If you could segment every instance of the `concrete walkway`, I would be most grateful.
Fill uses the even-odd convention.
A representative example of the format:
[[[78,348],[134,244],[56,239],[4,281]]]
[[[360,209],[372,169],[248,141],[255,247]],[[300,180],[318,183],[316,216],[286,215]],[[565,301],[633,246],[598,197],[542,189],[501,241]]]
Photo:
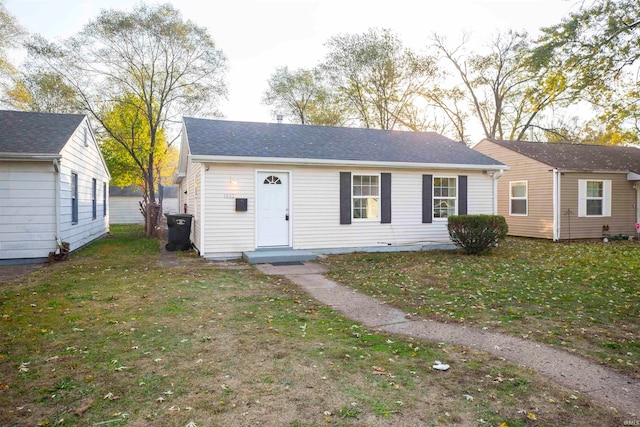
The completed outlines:
[[[309,262],[303,265],[275,266],[264,264],[255,266],[263,273],[269,275],[282,275],[300,286],[313,297],[365,326],[386,332],[404,335],[435,342],[444,342],[479,349],[519,365],[531,368],[546,377],[572,390],[579,392],[631,416],[636,417],[640,416],[640,381],[613,371],[601,365],[559,349],[543,344],[476,328],[421,319],[417,320],[408,319],[405,313],[329,279],[323,275],[327,268],[320,264]]]

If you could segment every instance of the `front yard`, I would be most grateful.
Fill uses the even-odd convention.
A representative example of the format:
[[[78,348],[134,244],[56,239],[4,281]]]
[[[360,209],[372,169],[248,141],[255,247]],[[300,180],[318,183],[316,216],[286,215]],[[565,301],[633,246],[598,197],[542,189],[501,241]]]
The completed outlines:
[[[516,367],[482,352],[374,333],[309,298],[286,279],[268,277],[243,264],[227,266],[207,262],[188,254],[179,254],[181,267],[169,268],[158,265],[159,243],[142,237],[138,227],[112,227],[113,235],[72,256],[70,261],[46,267],[0,286],[0,426],[251,426],[448,425],[529,426],[622,425],[627,418],[574,392],[553,384],[529,370]],[[600,247],[587,247],[584,252],[570,246],[529,246],[527,242],[513,241],[487,257],[460,257],[447,253],[333,256],[328,260],[337,278],[361,285],[366,291],[425,316],[477,324],[543,339],[608,357],[616,368],[637,373],[637,338],[638,318],[637,260],[634,269],[613,267],[638,257],[637,247],[617,245],[605,249],[619,257],[600,260],[616,275],[604,286],[602,266],[580,279],[570,271],[584,271],[592,256],[603,257]],[[446,373],[430,368],[437,359],[452,366]],[[538,266],[547,264],[548,273],[542,276]],[[573,286],[594,290],[575,293]],[[533,287],[533,277],[539,277],[540,286]],[[591,327],[604,337],[600,342]]]
[[[499,247],[482,256],[468,256],[459,251],[440,251],[385,254],[358,254],[330,257],[324,261],[332,268],[329,275],[335,279],[418,316],[446,322],[457,322],[509,333],[524,338],[555,345],[591,358],[640,379],[640,244],[627,242],[555,243],[530,239],[508,238]]]

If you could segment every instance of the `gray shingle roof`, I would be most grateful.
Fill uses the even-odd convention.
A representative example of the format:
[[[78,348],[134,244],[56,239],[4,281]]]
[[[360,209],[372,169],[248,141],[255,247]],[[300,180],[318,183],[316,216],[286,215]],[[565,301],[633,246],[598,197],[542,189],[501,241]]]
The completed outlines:
[[[0,110],[0,153],[39,154],[58,154],[82,121],[85,116],[76,114],[57,114]]]
[[[548,143],[521,141],[513,141],[491,140],[492,142],[555,168],[570,170],[599,171],[628,171],[640,173],[640,149],[635,147],[609,146],[562,143]]]
[[[200,119],[185,117],[184,122],[191,154],[197,156],[221,156],[354,161],[371,162],[390,162],[428,164],[447,164],[485,166],[502,166],[502,163],[469,148],[464,144],[452,140],[433,132],[388,131],[371,129],[330,127],[274,123],[238,122],[234,121]]]

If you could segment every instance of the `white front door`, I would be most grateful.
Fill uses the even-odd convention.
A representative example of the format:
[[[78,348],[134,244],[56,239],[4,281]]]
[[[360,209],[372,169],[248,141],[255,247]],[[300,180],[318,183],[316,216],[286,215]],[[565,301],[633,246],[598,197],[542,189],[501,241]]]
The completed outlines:
[[[257,247],[290,246],[289,231],[289,176],[288,172],[258,172],[257,177],[258,182],[257,191],[258,195],[257,204]]]

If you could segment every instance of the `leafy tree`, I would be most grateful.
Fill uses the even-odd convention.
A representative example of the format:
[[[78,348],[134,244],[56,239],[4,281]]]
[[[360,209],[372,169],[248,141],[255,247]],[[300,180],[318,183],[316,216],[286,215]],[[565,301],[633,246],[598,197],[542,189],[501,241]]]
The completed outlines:
[[[338,126],[344,123],[344,113],[340,110],[338,102],[331,94],[330,90],[323,86],[318,70],[299,69],[295,71],[291,71],[285,66],[276,69],[268,81],[269,88],[265,92],[262,102],[273,107],[274,114],[283,114],[294,122],[304,124]]]
[[[7,56],[7,50],[18,47],[21,40],[25,33],[23,29],[18,23],[14,16],[9,13],[5,8],[4,1],[0,0],[0,84],[4,92],[10,87],[11,81],[16,72],[15,67],[11,63]]]
[[[16,73],[12,87],[7,90],[6,94],[7,98],[6,103],[13,107],[20,110],[41,112],[58,113],[76,113],[80,111],[81,107],[78,102],[76,96],[76,91],[70,85],[66,84],[62,76],[53,72],[43,71],[34,71],[30,70],[22,73]]]
[[[563,90],[551,76],[529,68],[525,60],[525,55],[529,52],[530,44],[528,34],[510,31],[496,35],[491,41],[488,53],[468,53],[468,36],[465,35],[461,44],[453,48],[447,46],[445,39],[437,34],[433,36],[434,46],[441,56],[453,66],[454,72],[460,79],[462,86],[454,88],[453,92],[433,93],[427,94],[430,99],[438,105],[453,122],[456,129],[460,136],[465,136],[461,133],[464,114],[460,107],[460,94],[464,93],[474,115],[478,120],[485,137],[493,139],[523,139],[527,131],[533,127],[543,110],[559,99]]]
[[[640,3],[636,0],[596,0],[587,3],[555,25],[542,29],[542,33],[528,59],[531,66],[546,71],[552,71],[571,96],[570,102],[589,101],[600,113],[600,133],[609,143],[638,141],[640,114],[638,107],[640,100],[640,87],[637,76],[640,53]]]
[[[329,84],[337,93],[353,118],[361,125],[368,128],[392,129],[413,126],[412,120],[415,116],[414,103],[428,81],[432,79],[435,73],[435,64],[432,58],[418,55],[404,46],[397,36],[388,29],[370,29],[367,33],[355,35],[351,34],[334,36],[327,43],[329,52],[321,68]]]
[[[77,92],[82,106],[102,127],[104,131],[132,158],[148,190],[148,202],[151,206],[146,209],[146,232],[149,237],[153,234],[152,207],[156,205],[156,157],[159,146],[164,148],[164,133],[185,114],[214,113],[215,101],[227,94],[224,79],[226,60],[205,29],[183,19],[178,10],[167,4],[149,6],[141,3],[130,12],[104,10],[79,33],[60,44],[49,43],[41,38],[34,39],[27,45],[31,54],[46,64]],[[135,114],[135,120],[122,120],[126,124],[135,126],[135,136],[148,133],[148,138],[143,140],[123,136],[120,128],[121,120],[112,122],[114,111],[120,116],[118,105],[124,103],[130,107],[125,109],[126,114]],[[144,144],[143,151],[130,144]]]

